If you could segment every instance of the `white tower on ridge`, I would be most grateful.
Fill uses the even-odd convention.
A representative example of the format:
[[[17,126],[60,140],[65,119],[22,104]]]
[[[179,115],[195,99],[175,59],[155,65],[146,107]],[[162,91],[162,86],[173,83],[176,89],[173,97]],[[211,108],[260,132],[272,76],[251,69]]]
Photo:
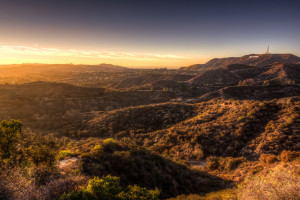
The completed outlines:
[[[269,46],[268,44],[267,50],[265,54],[270,54],[269,51]]]

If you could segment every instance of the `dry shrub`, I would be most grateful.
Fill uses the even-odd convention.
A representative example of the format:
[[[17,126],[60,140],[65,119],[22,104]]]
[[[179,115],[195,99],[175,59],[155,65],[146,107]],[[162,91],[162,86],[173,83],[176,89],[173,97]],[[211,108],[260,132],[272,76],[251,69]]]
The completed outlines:
[[[176,196],[178,197],[167,199],[170,200],[237,200],[237,197],[235,189],[226,189],[221,191],[213,192],[209,193],[204,196],[201,196],[197,194],[182,195]]]
[[[65,192],[69,192],[75,189],[78,189],[79,186],[86,184],[87,178],[82,176],[78,176],[53,178],[48,181],[45,185],[41,186],[37,184],[35,180],[29,177],[25,177],[20,169],[9,169],[0,175],[0,199],[8,200],[12,199],[17,200],[46,200],[57,199]]]
[[[212,170],[217,170],[215,169],[221,170],[230,171],[238,167],[239,165],[240,164],[247,161],[246,158],[242,157],[232,158],[234,157],[221,157],[211,156],[206,159],[207,165],[207,169]]]
[[[287,162],[295,160],[295,159],[300,157],[300,152],[293,151],[289,151],[285,150],[280,154],[280,160],[283,162]]]
[[[260,173],[260,174],[246,181],[243,185],[239,187],[238,191],[238,195],[240,200],[265,200],[269,199],[276,200],[296,200],[300,199],[300,184],[299,186],[300,179],[299,172],[295,166],[289,165],[285,166],[279,165],[269,171],[265,174]]]
[[[277,161],[277,159],[275,155],[267,154],[261,154],[259,160],[262,164],[271,164]]]

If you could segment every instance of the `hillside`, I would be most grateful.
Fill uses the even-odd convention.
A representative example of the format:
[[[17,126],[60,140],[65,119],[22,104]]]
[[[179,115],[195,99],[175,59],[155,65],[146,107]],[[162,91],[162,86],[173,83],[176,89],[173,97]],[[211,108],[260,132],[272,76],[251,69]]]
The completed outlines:
[[[116,84],[111,87],[116,88],[129,88],[133,87],[148,88],[154,87],[157,89],[161,89],[164,87],[172,88],[176,88],[179,81],[180,82],[186,81],[194,77],[193,75],[173,74],[149,74],[136,76],[125,79]]]
[[[240,64],[260,67],[270,65],[277,62],[294,63],[300,62],[300,58],[292,54],[250,54],[240,57],[216,58],[213,59],[204,64],[197,64],[193,65],[183,68],[181,68],[181,70],[192,71],[196,71],[200,70],[200,71],[220,68],[233,64]]]
[[[94,115],[92,111],[107,111],[126,107],[157,103],[166,102],[173,98],[174,98],[172,93],[159,91],[106,91],[102,88],[90,88],[74,86],[68,84],[39,82],[32,83],[19,85],[0,85],[0,106],[1,104],[0,115],[1,119],[19,119],[23,121],[25,127],[44,132],[48,132],[50,131],[62,135],[69,135],[76,136],[81,134],[80,129],[86,122],[86,120],[92,119]]]
[[[109,174],[120,177],[122,184],[126,185],[131,184],[137,184],[147,188],[155,189],[155,187],[161,190],[161,198],[171,197],[180,194],[187,194],[194,193],[201,194],[220,189],[225,188],[226,186],[225,182],[221,179],[214,176],[211,176],[206,173],[201,172],[190,169],[186,166],[165,158],[140,147],[131,146],[108,139],[107,140],[95,142],[81,142],[85,147],[86,153],[81,156],[82,160],[82,172],[87,175],[92,176],[101,176]],[[83,148],[78,146],[74,148]]]
[[[289,98],[276,101],[267,101],[263,102],[257,101],[234,101],[214,100],[199,104],[199,111],[195,117],[183,121],[167,129],[136,135],[137,140],[149,148],[157,152],[171,156],[187,160],[196,160],[210,155],[223,156],[246,156],[250,158],[258,156],[263,153],[278,154],[283,150],[300,150],[297,142],[299,139],[299,119],[299,98]]]
[[[149,106],[136,107],[103,113],[91,120],[85,130],[95,136],[104,136],[115,137],[119,139],[128,138],[158,153],[184,160],[197,160],[211,155],[220,156],[246,156],[253,159],[263,153],[279,154],[283,150],[299,150],[297,144],[299,128],[299,98],[287,98],[283,99],[270,101],[254,101],[244,100],[240,101],[228,100],[213,100],[193,105],[185,104],[160,104]]]
[[[214,70],[210,70],[202,73],[194,78],[190,79],[188,82],[192,85],[233,85],[238,84],[238,83],[240,79],[234,74],[228,70],[224,69],[218,69]]]
[[[182,120],[187,119],[195,115],[197,111],[197,106],[189,104],[169,103],[165,103],[163,104],[158,104],[142,106],[120,109],[102,113],[96,114],[94,118],[88,121],[87,125],[85,128],[85,132],[87,132],[91,135],[99,137],[110,137],[116,135],[116,137],[123,137],[127,135],[131,135],[135,134],[148,132],[166,128],[181,121]]]
[[[254,78],[256,82],[262,81],[261,82],[268,80],[271,84],[284,84],[289,82],[300,83],[300,65],[298,64],[291,64],[289,65],[281,63],[279,63],[271,66],[269,70],[259,75]]]
[[[270,86],[233,86],[225,87],[216,91],[212,92],[209,92],[199,97],[194,99],[193,102],[198,102],[207,101],[216,98],[226,99],[243,100],[269,100],[287,97],[290,97],[299,96],[300,90],[300,86],[298,85],[272,85]]]
[[[197,76],[186,82],[194,86],[209,85],[222,85],[224,86],[231,85],[287,85],[296,84],[300,82],[300,65],[298,64],[277,63],[263,67],[249,66],[247,65],[233,64],[220,68],[221,69],[210,70],[202,72]]]

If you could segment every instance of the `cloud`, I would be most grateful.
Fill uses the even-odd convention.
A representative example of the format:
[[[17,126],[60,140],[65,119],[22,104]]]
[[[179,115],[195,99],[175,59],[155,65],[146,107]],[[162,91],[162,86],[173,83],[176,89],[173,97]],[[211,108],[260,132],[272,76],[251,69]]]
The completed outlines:
[[[0,54],[6,54],[18,56],[37,56],[54,57],[58,58],[60,57],[79,58],[77,57],[84,58],[104,59],[119,60],[154,61],[159,61],[176,62],[179,60],[188,59],[190,58],[171,54],[166,54],[144,53],[133,52],[119,51],[107,51],[109,50],[92,51],[73,49],[67,49],[45,48],[36,46],[32,47],[28,46],[14,46],[2,45],[0,48]]]

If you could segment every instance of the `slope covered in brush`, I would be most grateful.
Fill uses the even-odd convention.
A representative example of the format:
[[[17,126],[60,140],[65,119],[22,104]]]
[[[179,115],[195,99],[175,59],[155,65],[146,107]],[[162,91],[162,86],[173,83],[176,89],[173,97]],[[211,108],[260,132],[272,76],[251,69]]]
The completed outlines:
[[[210,155],[225,156],[239,156],[256,157],[263,153],[279,154],[283,150],[299,150],[297,142],[299,139],[299,107],[299,99],[295,98],[286,99],[262,102],[258,101],[234,101],[214,100],[198,104],[199,110],[196,117],[188,119],[169,128],[132,136],[132,138],[143,144],[147,147],[157,152],[178,158],[196,160]]]
[[[220,179],[202,172],[191,170],[186,166],[165,158],[140,147],[134,145],[126,144],[123,142],[117,142],[112,139],[107,139],[103,141],[89,139],[90,142],[81,142],[81,144],[85,146],[85,153],[81,155],[81,170],[83,174],[90,176],[97,176],[101,177],[109,174],[120,177],[122,184],[126,186],[136,184],[151,189],[158,188],[161,192],[161,197],[163,198],[175,196],[179,194],[185,194],[196,193],[201,194],[205,193],[226,187],[226,184]],[[79,144],[78,148],[82,148]]]
[[[129,135],[135,133],[142,133],[162,129],[168,127],[181,121],[192,117],[196,114],[197,106],[189,104],[171,103],[164,103],[162,104],[158,104],[143,106],[132,107],[110,111],[104,113],[100,113],[88,122],[86,128],[85,126],[85,131],[92,135],[100,137],[109,136],[113,136],[118,133],[117,137],[120,136]]]

